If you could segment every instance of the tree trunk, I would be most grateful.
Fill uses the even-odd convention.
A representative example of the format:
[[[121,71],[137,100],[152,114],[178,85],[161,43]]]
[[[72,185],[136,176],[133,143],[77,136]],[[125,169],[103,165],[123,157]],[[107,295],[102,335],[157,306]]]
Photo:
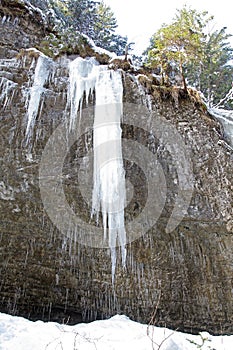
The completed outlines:
[[[180,61],[180,71],[182,79],[183,87],[184,91],[188,92],[187,91],[187,86],[184,74],[183,69],[182,61]]]

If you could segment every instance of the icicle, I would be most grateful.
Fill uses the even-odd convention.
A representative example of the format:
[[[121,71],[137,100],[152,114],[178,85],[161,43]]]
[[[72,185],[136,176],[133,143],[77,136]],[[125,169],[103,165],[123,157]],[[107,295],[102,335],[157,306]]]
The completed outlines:
[[[82,104],[84,92],[86,92],[86,99],[88,103],[89,94],[94,90],[96,75],[95,66],[97,65],[97,61],[92,60],[94,59],[85,60],[79,57],[70,63],[69,68],[70,73],[69,76],[70,83],[69,86],[69,94],[68,99],[71,105],[70,118],[70,130],[73,129],[77,114],[79,108],[80,110],[80,117],[81,115]]]
[[[146,88],[145,90],[139,80],[139,77],[145,77],[146,80],[147,78],[147,77],[143,75],[139,74],[141,75],[135,76],[132,75],[132,78],[135,82],[137,84],[138,90],[141,96],[143,104],[147,107],[149,111],[152,111],[152,106],[151,95],[147,93]]]
[[[223,126],[224,130],[225,133],[229,140],[230,146],[233,147],[233,114],[231,110],[226,110],[218,108],[210,108],[209,111],[211,113],[218,119]]]
[[[0,100],[2,103],[3,109],[4,109],[10,104],[14,94],[14,90],[18,84],[4,77],[1,78],[0,86],[1,92],[0,96]]]
[[[3,24],[6,22],[7,18],[7,17],[8,16],[4,15],[1,22]]]
[[[118,238],[121,247],[122,257],[122,264],[125,265],[126,255],[125,247],[126,243],[126,236],[124,222],[125,188],[125,173],[123,167],[121,144],[121,131],[120,124],[122,113],[122,98],[123,90],[120,72],[110,71],[105,67],[101,67],[95,88],[96,94],[95,123],[94,121],[94,184],[92,198],[92,213],[95,213],[98,220],[99,211],[102,212],[104,231],[104,238],[108,236],[109,246],[111,251],[112,269],[112,278],[114,283],[115,268],[116,266],[116,248]]]
[[[28,119],[26,131],[26,138],[27,144],[32,134],[32,133],[36,118],[38,114],[41,97],[45,89],[44,88],[45,83],[48,81],[49,76],[51,72],[51,64],[52,60],[47,57],[43,55],[40,55],[37,61],[34,78],[33,84],[29,91],[30,96],[28,104],[27,113]]]
[[[86,60],[78,58],[70,63],[70,84],[69,91],[70,113],[70,130],[72,130],[79,110],[81,118],[81,111],[84,93],[86,93],[86,103],[89,96],[95,88],[96,101],[94,127],[94,163],[93,182],[92,205],[92,215],[96,215],[97,224],[99,217],[99,212],[102,213],[104,232],[104,238],[107,239],[111,254],[112,270],[112,282],[114,282],[116,263],[116,250],[117,240],[121,247],[122,261],[124,267],[126,259],[126,235],[124,223],[125,187],[125,174],[123,164],[121,145],[121,131],[120,124],[122,113],[122,100],[123,90],[121,76],[120,72],[110,70],[105,66],[101,66],[93,59]]]

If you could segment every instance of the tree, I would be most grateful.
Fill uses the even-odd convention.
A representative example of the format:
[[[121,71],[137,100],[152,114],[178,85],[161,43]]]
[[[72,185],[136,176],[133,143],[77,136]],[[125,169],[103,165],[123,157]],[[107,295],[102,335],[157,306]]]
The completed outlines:
[[[92,38],[94,35],[94,24],[97,20],[97,14],[96,9],[97,3],[96,1],[88,0],[69,0],[67,1],[67,5],[69,12],[69,14],[68,19],[71,24],[72,28],[73,27],[81,33],[87,35]]]
[[[97,46],[99,46],[112,52],[114,52],[118,55],[122,55],[127,44],[127,38],[115,33],[118,26],[117,21],[110,7],[104,4],[103,1],[98,4],[96,9],[97,17],[96,21],[94,25],[94,34],[92,38]]]
[[[115,33],[117,26],[117,21],[110,7],[105,5],[103,1],[100,2],[91,0],[50,0],[50,4],[56,15],[61,21],[61,30],[65,31],[74,30],[87,35],[94,41],[96,45],[106,49],[119,55],[123,55],[127,42],[127,38]]]
[[[94,25],[94,35],[93,39],[97,45],[101,46],[101,44],[103,48],[108,48],[111,43],[113,34],[115,31],[117,27],[117,21],[114,15],[109,6],[106,6],[102,1],[97,7],[96,11],[97,15],[97,20],[95,24]]]
[[[171,78],[177,70],[181,78],[184,87],[186,90],[186,80],[191,85],[195,87],[203,93],[209,105],[217,104],[228,92],[231,88],[233,72],[233,66],[229,63],[233,58],[233,50],[229,45],[228,40],[231,35],[227,34],[225,27],[220,30],[208,30],[208,28],[214,28],[213,22],[213,16],[208,16],[208,12],[198,12],[195,10],[189,9],[185,6],[180,10],[178,10],[175,18],[170,25],[163,25],[154,35],[151,39],[151,43],[149,49],[147,50],[149,66],[155,69],[158,68],[162,78],[162,84],[167,77]]]
[[[204,36],[203,32],[203,28],[210,18],[205,18],[207,14],[206,12],[199,13],[195,10],[191,10],[184,6],[176,15],[176,17],[170,25],[163,25],[154,35],[151,40],[152,46],[148,51],[149,63],[152,67],[159,64],[162,77],[164,79],[170,66],[173,65],[177,68],[180,74],[184,89],[187,90],[187,86],[185,74],[185,67],[188,63],[197,64],[202,58],[203,53],[202,46]]]
[[[109,51],[112,52],[116,53],[119,56],[124,54],[128,43],[128,39],[127,36],[124,37],[118,34],[113,34],[112,36],[112,40],[110,45],[108,48]],[[128,50],[129,52],[131,49],[131,45]]]
[[[54,11],[56,15],[56,16],[62,20],[66,21],[67,16],[69,15],[68,4],[67,0],[50,0],[50,6]]]
[[[206,98],[209,105],[216,105],[228,92],[232,86],[233,66],[229,63],[233,58],[233,49],[229,46],[228,39],[232,35],[226,34],[226,27],[224,27],[220,30],[211,31],[206,34],[205,41],[203,45],[203,57],[199,65],[194,66],[190,63],[186,69],[189,82],[203,93]]]

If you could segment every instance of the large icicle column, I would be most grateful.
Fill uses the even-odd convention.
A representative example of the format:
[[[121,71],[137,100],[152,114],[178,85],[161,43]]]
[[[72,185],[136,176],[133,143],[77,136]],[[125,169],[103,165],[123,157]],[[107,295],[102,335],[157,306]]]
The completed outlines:
[[[32,135],[35,122],[37,116],[39,112],[39,108],[41,100],[41,97],[45,90],[44,85],[48,81],[49,77],[52,73],[52,60],[38,51],[34,49],[30,49],[36,52],[34,53],[39,55],[36,65],[33,84],[29,90],[29,94],[26,102],[27,110],[27,116],[28,118],[26,132],[26,139],[27,143],[28,143]]]
[[[92,215],[96,215],[97,223],[99,219],[99,214],[101,211],[103,222],[104,239],[108,240],[108,244],[111,251],[112,271],[112,279],[114,279],[116,264],[116,246],[121,245],[122,261],[123,266],[125,265],[126,255],[126,235],[124,221],[125,189],[125,174],[123,164],[121,142],[121,129],[120,125],[122,113],[122,103],[123,89],[120,71],[111,71],[105,66],[101,66],[93,59],[86,59],[78,58],[70,63],[70,88],[69,95],[71,106],[71,110],[70,127],[72,128],[79,108],[81,116],[82,101],[85,91],[87,102],[89,94],[95,90],[95,98],[96,98],[93,141],[94,155],[93,188],[92,197]]]
[[[112,275],[114,279],[116,260],[116,248],[118,238],[121,247],[122,255],[122,263],[125,264],[126,254],[125,248],[126,238],[124,223],[125,187],[125,174],[123,166],[121,143],[121,129],[120,124],[122,113],[122,98],[123,90],[120,72],[115,71],[111,71],[102,66],[99,70],[99,73],[95,88],[96,92],[96,102],[94,128],[94,184],[92,202],[92,211],[98,216],[99,211],[102,212],[104,231],[104,239],[108,234],[109,246],[111,250],[112,268]]]

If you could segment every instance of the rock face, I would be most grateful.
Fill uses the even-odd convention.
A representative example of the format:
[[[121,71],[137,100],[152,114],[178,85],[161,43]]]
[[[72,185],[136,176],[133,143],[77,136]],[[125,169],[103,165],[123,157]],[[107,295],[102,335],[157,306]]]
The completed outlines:
[[[0,148],[1,159],[0,176],[0,268],[1,274],[0,297],[0,311],[36,319],[71,322],[87,321],[110,316],[117,313],[123,313],[135,320],[152,323],[191,332],[206,330],[216,334],[233,332],[233,278],[233,234],[232,209],[233,205],[232,150],[224,140],[221,125],[208,114],[191,90],[189,96],[177,88],[161,87],[152,79],[142,75],[138,76],[121,71],[124,90],[125,116],[133,121],[135,117],[127,103],[139,106],[149,104],[153,113],[143,116],[146,127],[142,128],[122,123],[123,138],[142,144],[156,156],[166,180],[167,192],[163,210],[158,220],[144,235],[128,244],[126,270],[118,260],[114,285],[112,285],[111,260],[108,249],[98,249],[75,242],[69,236],[69,227],[66,235],[62,234],[50,220],[44,208],[40,194],[39,177],[40,162],[46,143],[53,132],[70,113],[67,106],[68,64],[73,57],[61,57],[55,61],[49,61],[53,68],[53,74],[48,76],[44,84],[39,103],[39,110],[29,143],[25,137],[28,119],[28,99],[40,53],[34,50],[27,50],[16,58],[12,57],[22,49],[34,46],[44,29],[43,25],[30,19],[15,21],[18,12],[11,9],[10,3],[24,3],[20,1],[8,1],[8,7],[3,0],[0,9],[4,15],[10,10],[10,19],[3,23],[1,29],[1,39],[4,45],[1,51],[1,87]],[[170,232],[166,228],[178,195],[179,181],[176,164],[172,158],[172,148],[147,131],[155,118],[163,118],[178,132],[190,153],[193,166],[193,193],[189,207],[178,226]],[[88,223],[90,219],[90,208],[79,191],[78,173],[83,165],[82,161],[92,147],[92,133],[88,130],[67,152],[63,168],[63,187],[69,205]],[[125,210],[126,223],[141,213],[146,204],[148,193],[145,175],[138,165],[125,159],[126,175],[134,188],[133,195]],[[27,42],[16,40],[17,37],[26,38]],[[15,29],[10,35],[8,26]]]
[[[0,14],[1,18],[0,35],[0,42],[1,46],[0,53],[0,58],[12,58],[18,53],[20,49],[38,45],[45,35],[53,31],[54,23],[54,19],[51,12],[42,12],[39,7],[33,7],[32,2],[21,0],[3,0],[0,4]],[[36,3],[43,9],[47,1],[43,0]]]

